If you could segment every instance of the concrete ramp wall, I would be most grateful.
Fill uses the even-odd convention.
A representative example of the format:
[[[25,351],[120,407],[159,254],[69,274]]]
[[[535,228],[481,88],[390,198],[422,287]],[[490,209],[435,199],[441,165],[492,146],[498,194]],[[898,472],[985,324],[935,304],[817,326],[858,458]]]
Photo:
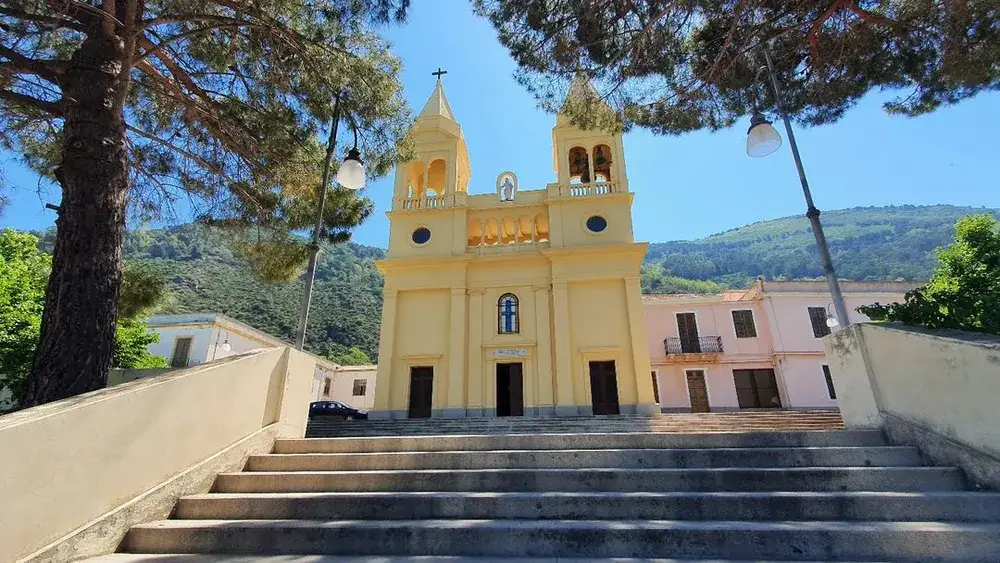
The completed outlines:
[[[852,429],[883,428],[892,441],[917,445],[937,463],[961,465],[975,482],[1000,489],[1000,337],[956,331],[929,330],[888,323],[884,324],[858,324],[823,338],[845,426]]]
[[[275,437],[303,437],[315,363],[307,355],[276,347],[105,389],[0,417],[0,561],[64,561],[113,551],[131,525],[166,516],[180,494],[209,489],[215,474],[230,467],[241,468],[249,454],[269,451]]]

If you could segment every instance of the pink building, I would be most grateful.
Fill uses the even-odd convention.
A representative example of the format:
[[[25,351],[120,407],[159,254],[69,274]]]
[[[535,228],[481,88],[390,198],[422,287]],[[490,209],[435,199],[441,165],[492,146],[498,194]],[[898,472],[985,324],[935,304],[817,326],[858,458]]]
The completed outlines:
[[[758,281],[751,288],[715,294],[647,295],[643,297],[644,313],[655,393],[662,411],[700,412],[751,409],[835,409],[837,405],[825,358],[821,337],[829,333],[827,318],[833,309],[826,281]],[[841,285],[853,323],[871,320],[855,310],[862,305],[902,301],[905,292],[921,284],[910,282],[845,282]]]

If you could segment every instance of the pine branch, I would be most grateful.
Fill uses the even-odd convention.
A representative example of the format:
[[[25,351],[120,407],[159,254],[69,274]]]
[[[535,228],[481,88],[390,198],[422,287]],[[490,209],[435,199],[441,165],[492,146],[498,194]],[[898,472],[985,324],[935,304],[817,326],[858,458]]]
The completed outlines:
[[[0,56],[7,58],[9,62],[1,63],[3,69],[13,70],[16,73],[32,74],[53,82],[57,82],[59,76],[65,72],[68,63],[61,61],[53,61],[33,59],[25,56],[15,50],[0,44]]]
[[[23,94],[7,90],[0,89],[0,99],[15,105],[20,105],[36,109],[54,116],[60,117],[64,114],[66,104],[65,100],[60,100],[55,102],[51,101],[42,100]]]

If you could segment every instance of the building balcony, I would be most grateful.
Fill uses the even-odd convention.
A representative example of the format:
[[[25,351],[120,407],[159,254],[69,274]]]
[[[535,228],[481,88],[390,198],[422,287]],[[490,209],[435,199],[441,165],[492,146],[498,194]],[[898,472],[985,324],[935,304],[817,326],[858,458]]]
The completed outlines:
[[[703,336],[694,338],[687,338],[669,337],[664,339],[664,347],[666,358],[671,361],[678,362],[698,362],[717,361],[724,351],[721,336]]]

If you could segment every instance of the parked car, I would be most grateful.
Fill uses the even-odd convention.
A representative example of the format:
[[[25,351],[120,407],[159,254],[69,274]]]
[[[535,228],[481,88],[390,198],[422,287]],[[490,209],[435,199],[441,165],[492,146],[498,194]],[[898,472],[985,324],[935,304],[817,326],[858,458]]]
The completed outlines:
[[[368,411],[358,409],[344,403],[337,401],[317,401],[310,404],[309,414],[310,418],[319,416],[326,417],[336,417],[342,420],[366,420],[368,417]]]

